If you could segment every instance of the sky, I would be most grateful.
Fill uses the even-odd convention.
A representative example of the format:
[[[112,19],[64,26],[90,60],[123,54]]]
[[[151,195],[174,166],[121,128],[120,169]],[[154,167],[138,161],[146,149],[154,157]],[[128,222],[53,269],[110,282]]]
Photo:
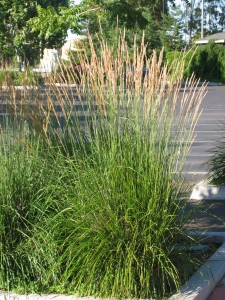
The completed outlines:
[[[74,0],[74,2],[73,0],[74,4],[78,4],[82,1],[80,0]]]

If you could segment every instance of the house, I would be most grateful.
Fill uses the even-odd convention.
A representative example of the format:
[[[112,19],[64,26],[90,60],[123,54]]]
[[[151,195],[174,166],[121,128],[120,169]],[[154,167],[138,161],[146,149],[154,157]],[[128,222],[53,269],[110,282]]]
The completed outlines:
[[[50,72],[54,70],[57,64],[59,59],[58,54],[58,50],[56,49],[44,49],[43,58],[42,57],[39,64],[39,68],[37,69],[39,72],[46,73]]]
[[[78,50],[75,45],[80,39],[84,39],[85,37],[83,36],[71,35],[60,49],[46,49],[45,48],[43,57],[40,61],[39,67],[37,70],[44,73],[51,72],[55,70],[58,63],[60,59],[67,60],[69,60],[69,55],[68,55],[70,50]]]
[[[214,40],[216,44],[225,44],[225,32],[219,32],[221,33],[217,33],[204,38],[195,42],[196,46],[197,45],[207,44],[210,40]]]

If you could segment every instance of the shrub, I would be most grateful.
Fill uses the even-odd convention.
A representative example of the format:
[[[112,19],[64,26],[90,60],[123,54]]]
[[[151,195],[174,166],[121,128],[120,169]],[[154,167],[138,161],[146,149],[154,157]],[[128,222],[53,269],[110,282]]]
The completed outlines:
[[[224,83],[225,81],[225,65],[224,61],[225,59],[225,50],[223,45],[220,45],[216,44],[212,41],[206,45],[198,46],[198,47],[191,63],[190,69],[190,73],[194,72],[196,76],[202,80],[219,82]]]
[[[225,56],[225,51],[223,45],[216,45],[215,43],[211,42],[209,44],[201,46],[198,46],[198,48],[191,64],[190,72],[194,72],[197,76],[201,78],[201,80],[213,81],[217,81],[224,82],[224,65],[223,61]]]
[[[225,158],[224,147],[224,137],[221,137],[221,141],[217,143],[217,145],[211,150],[212,154],[212,157],[208,160],[206,164],[208,167],[209,168],[208,177],[209,182],[214,183],[212,184],[224,185],[225,183],[225,173],[224,162]]]
[[[19,86],[23,86],[37,84],[42,84],[44,83],[44,79],[41,74],[36,73],[32,71],[33,70],[28,68],[25,72],[20,72],[16,70],[11,70],[1,69],[0,72],[0,85],[8,86],[12,85]]]
[[[225,50],[224,45],[220,45],[216,44],[213,41],[206,45],[201,45],[196,48],[192,50],[187,52],[185,60],[184,76],[187,78],[191,76],[193,72],[198,79],[199,77],[201,81],[211,81],[223,83],[225,82]],[[179,52],[166,52],[166,58],[169,63],[173,61],[174,57],[178,57],[182,54]]]

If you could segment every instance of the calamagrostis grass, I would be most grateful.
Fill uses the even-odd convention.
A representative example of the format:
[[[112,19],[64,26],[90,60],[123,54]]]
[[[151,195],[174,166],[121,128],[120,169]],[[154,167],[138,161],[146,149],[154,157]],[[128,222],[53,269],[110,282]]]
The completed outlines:
[[[179,287],[180,280],[184,275],[184,268],[180,264],[184,256],[175,246],[185,239],[182,198],[183,180],[180,175],[193,138],[194,128],[199,116],[200,105],[205,92],[205,85],[197,89],[197,81],[192,77],[182,85],[184,62],[183,56],[169,66],[163,60],[163,50],[158,54],[154,50],[151,57],[147,57],[144,37],[141,45],[137,45],[135,41],[132,49],[128,49],[125,36],[118,38],[117,46],[112,50],[103,39],[97,52],[91,38],[89,38],[91,56],[84,51],[80,51],[79,68],[61,66],[61,71],[48,79],[49,84],[44,98],[36,91],[31,102],[24,97],[18,106],[15,101],[14,111],[21,120],[26,120],[32,137],[43,141],[45,151],[40,154],[43,166],[50,162],[52,172],[43,175],[46,179],[40,189],[45,197],[37,197],[36,208],[41,217],[36,217],[32,229],[21,244],[22,249],[26,249],[27,262],[32,262],[32,275],[26,280],[52,291],[60,291],[85,295],[96,295],[104,297],[141,298],[162,297]],[[35,273],[37,267],[38,279]]]

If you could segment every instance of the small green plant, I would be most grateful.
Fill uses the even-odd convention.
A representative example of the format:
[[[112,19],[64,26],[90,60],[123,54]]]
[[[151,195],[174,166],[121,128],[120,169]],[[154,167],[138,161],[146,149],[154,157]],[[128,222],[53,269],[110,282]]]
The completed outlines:
[[[183,205],[181,200],[183,191],[183,180],[180,175],[184,161],[190,147],[194,128],[199,115],[199,107],[204,94],[204,85],[197,93],[195,87],[197,82],[192,78],[187,81],[181,98],[179,93],[182,81],[183,59],[175,60],[172,70],[163,64],[163,51],[158,57],[155,51],[151,58],[147,57],[144,39],[139,49],[135,41],[132,51],[128,49],[124,38],[119,38],[116,55],[103,40],[97,54],[90,38],[91,57],[81,52],[79,76],[71,70],[67,73],[59,73],[60,80],[49,78],[49,88],[44,99],[36,90],[31,101],[27,101],[27,93],[18,104],[13,97],[15,120],[16,124],[20,124],[19,139],[13,134],[13,143],[9,143],[9,136],[2,133],[10,145],[10,156],[7,149],[2,152],[2,165],[0,169],[0,177],[4,177],[0,187],[0,193],[3,202],[7,188],[9,197],[5,210],[1,210],[2,230],[0,238],[3,245],[7,238],[14,245],[1,252],[1,270],[2,286],[11,288],[25,285],[26,290],[72,293],[84,296],[91,295],[103,297],[136,298],[166,297],[179,287],[184,270],[180,270],[180,263],[183,259],[184,253],[177,251],[175,245],[188,238],[183,227],[184,223]],[[54,82],[65,82],[61,86]],[[143,69],[147,70],[143,78]],[[11,218],[14,222],[9,226]]]
[[[211,150],[212,154],[212,157],[208,160],[206,164],[209,170],[208,175],[208,181],[214,184],[223,185],[225,184],[225,173],[224,162],[225,158],[224,145],[224,140],[223,142],[224,137],[221,137],[221,141]]]
[[[19,86],[23,86],[37,84],[43,84],[44,82],[44,80],[41,74],[36,73],[30,68],[23,72],[21,72],[17,70],[13,70],[9,69],[10,70],[2,69],[0,71],[0,85],[5,86],[12,86],[10,85]]]

